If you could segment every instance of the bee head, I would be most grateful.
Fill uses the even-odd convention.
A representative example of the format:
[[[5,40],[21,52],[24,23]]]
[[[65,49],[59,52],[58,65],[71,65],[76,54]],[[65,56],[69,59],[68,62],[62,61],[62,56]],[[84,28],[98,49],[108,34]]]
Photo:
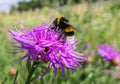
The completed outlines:
[[[65,18],[66,17],[62,17],[61,16],[60,21],[65,22],[69,22],[69,19]]]

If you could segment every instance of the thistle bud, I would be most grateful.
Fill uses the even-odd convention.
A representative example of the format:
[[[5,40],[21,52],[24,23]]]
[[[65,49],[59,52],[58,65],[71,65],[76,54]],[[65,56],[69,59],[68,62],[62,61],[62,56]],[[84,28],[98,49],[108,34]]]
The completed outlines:
[[[11,76],[15,76],[16,72],[17,72],[17,68],[14,66],[10,69],[9,74]]]
[[[119,59],[115,59],[111,60],[111,63],[115,66],[117,66],[119,63],[120,62]]]
[[[90,64],[92,61],[91,57],[87,57],[87,61],[86,59],[85,63]]]

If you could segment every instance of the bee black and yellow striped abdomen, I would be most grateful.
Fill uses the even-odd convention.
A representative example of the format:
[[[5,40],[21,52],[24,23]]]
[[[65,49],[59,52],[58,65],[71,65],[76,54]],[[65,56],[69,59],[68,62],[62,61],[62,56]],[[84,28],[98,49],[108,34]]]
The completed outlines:
[[[66,27],[64,31],[65,31],[65,36],[73,36],[74,34],[74,28],[70,26],[68,27]]]

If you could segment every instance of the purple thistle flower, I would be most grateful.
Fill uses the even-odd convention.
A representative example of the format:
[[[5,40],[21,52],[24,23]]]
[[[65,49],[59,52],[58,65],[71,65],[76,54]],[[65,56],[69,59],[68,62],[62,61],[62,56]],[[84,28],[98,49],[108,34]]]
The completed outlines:
[[[81,66],[80,62],[84,62],[86,59],[83,55],[77,52],[75,52],[77,42],[75,40],[71,42],[67,42],[64,37],[59,40],[57,40],[60,35],[60,33],[59,32],[50,30],[51,26],[47,25],[42,25],[34,28],[29,31],[28,30],[24,28],[22,24],[20,24],[21,28],[22,28],[23,32],[17,30],[16,32],[9,29],[10,34],[11,34],[13,39],[16,40],[16,44],[17,44],[21,45],[17,48],[20,48],[22,50],[28,51],[27,52],[24,56],[20,58],[22,60],[26,58],[30,57],[29,62],[38,60],[41,63],[49,63],[48,66],[48,67],[42,75],[43,77],[49,69],[53,67],[54,68],[55,76],[57,75],[57,72],[60,67],[64,75],[64,71],[65,67],[66,67],[72,70],[73,73],[75,71],[77,66]]]
[[[113,63],[111,64],[118,65],[120,64],[120,54],[119,53],[114,47],[103,44],[100,44],[98,50],[99,54],[103,57],[106,62],[109,61]]]

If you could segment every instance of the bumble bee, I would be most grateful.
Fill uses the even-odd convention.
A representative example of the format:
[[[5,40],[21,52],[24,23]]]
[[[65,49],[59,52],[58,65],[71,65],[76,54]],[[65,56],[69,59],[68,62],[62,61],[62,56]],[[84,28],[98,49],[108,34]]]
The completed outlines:
[[[58,39],[58,41],[61,37],[65,37],[68,41],[72,41],[70,40],[74,39],[74,29],[77,29],[72,25],[70,24],[68,19],[64,17],[60,17],[56,18],[53,22],[53,26],[52,29],[58,31],[62,32],[61,33],[61,34]]]

